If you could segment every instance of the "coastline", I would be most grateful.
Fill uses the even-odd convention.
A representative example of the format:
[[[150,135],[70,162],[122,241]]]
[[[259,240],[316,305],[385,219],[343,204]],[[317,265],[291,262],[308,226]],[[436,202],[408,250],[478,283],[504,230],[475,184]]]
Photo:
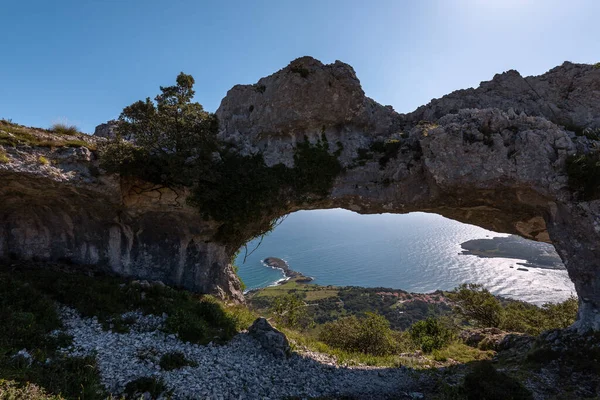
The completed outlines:
[[[272,286],[281,285],[293,278],[299,278],[301,283],[305,283],[312,282],[314,278],[306,276],[298,272],[291,269],[286,261],[280,258],[274,257],[268,257],[261,261],[266,266],[275,269],[281,270],[285,277],[268,286]]]
[[[482,239],[476,239],[467,241],[460,244],[462,252],[458,254],[467,255],[472,255],[482,258],[501,258],[518,260],[515,267],[522,266],[528,268],[538,268],[545,269],[562,270],[566,269],[552,245],[539,242],[532,243],[516,235],[511,235],[507,237],[497,237]]]

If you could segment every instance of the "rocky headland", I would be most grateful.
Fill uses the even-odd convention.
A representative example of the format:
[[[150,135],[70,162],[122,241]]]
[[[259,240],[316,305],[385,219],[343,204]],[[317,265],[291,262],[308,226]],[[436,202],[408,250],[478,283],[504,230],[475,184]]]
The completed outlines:
[[[286,261],[280,258],[272,257],[268,257],[263,260],[264,264],[269,267],[281,270],[284,274],[287,279],[294,278],[301,278],[303,282],[309,282],[313,280],[313,278],[305,276],[298,272],[291,269]]]
[[[483,258],[508,258],[513,259],[524,260],[526,261],[516,264],[535,268],[558,269],[566,269],[559,256],[551,245],[541,242],[532,242],[515,235],[506,237],[497,237],[486,239],[479,239],[469,240],[460,244],[463,249],[462,254],[469,255],[474,255]]]

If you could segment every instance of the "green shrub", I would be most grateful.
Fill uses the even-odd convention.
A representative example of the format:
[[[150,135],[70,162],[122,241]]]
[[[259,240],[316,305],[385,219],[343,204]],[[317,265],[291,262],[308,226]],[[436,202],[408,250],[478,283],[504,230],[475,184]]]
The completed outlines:
[[[481,327],[496,327],[506,331],[525,333],[532,335],[538,335],[545,330],[566,328],[575,322],[578,306],[578,301],[576,297],[572,297],[559,304],[547,303],[540,307],[529,303],[512,300],[504,301],[504,305],[494,296],[480,285],[474,284],[463,284],[453,292],[448,293],[448,297],[455,303],[454,312],[461,317]]]
[[[374,152],[383,153],[379,160],[380,167],[381,169],[385,168],[390,160],[397,158],[397,156],[402,144],[400,140],[396,139],[390,139],[392,140],[381,141],[377,141],[373,142],[370,146],[370,150]]]
[[[576,154],[568,157],[566,163],[566,168],[569,180],[569,186],[573,191],[581,193],[582,200],[593,200],[600,197],[600,153],[596,152],[592,152],[587,154]]]
[[[236,264],[232,264],[232,267],[235,274],[239,281],[240,285],[240,289],[242,292],[245,291],[246,287],[246,285],[241,278],[239,274],[239,268]],[[234,261],[236,259],[237,255],[233,257]]]
[[[10,163],[10,159],[7,154],[4,150],[0,150],[0,164],[3,164]]]
[[[417,346],[425,353],[431,353],[432,351],[441,349],[450,343],[454,336],[452,330],[436,318],[430,317],[428,318],[414,323],[409,330],[412,339]]]
[[[296,73],[303,77],[303,78],[307,78],[309,76],[310,72],[307,68],[301,65],[295,65],[290,68],[290,70],[291,72]]]
[[[126,384],[125,393],[128,399],[138,399],[141,395],[145,393],[149,393],[152,399],[157,399],[161,395],[166,392],[166,386],[162,380],[151,377],[141,377]]]
[[[471,372],[466,375],[460,391],[464,398],[470,400],[533,400],[531,392],[524,387],[519,381],[502,372],[498,372],[489,362],[481,362],[473,368]]]
[[[277,323],[289,328],[306,328],[312,321],[309,319],[306,308],[307,306],[303,300],[296,294],[287,294],[282,296],[277,296],[273,301],[270,310],[274,315]]]
[[[552,329],[565,329],[575,322],[578,306],[577,298],[571,297],[564,302],[555,304],[551,303],[547,303],[540,307],[532,304],[516,301],[512,301],[505,305],[503,319],[500,328],[504,330],[525,333],[536,336],[544,331]]]
[[[329,147],[325,135],[313,145],[306,140],[297,144],[294,156],[295,168],[289,168],[282,164],[267,167],[261,154],[242,156],[217,140],[218,122],[215,115],[205,112],[200,104],[192,103],[194,79],[182,73],[177,78],[177,86],[162,88],[154,103],[149,98],[126,107],[120,115],[116,139],[100,148],[100,166],[110,173],[117,173],[125,177],[132,177],[168,187],[186,186],[191,188],[191,195],[186,199],[189,204],[199,209],[202,217],[222,222],[215,236],[217,241],[228,245],[230,249],[237,249],[249,240],[267,233],[275,227],[278,218],[288,212],[290,201],[311,202],[327,195],[335,178],[343,170],[335,154],[329,154]],[[135,136],[135,146],[119,138]]]
[[[448,297],[455,303],[455,313],[467,320],[483,327],[497,327],[501,324],[503,316],[503,309],[497,298],[481,285],[477,284],[461,284],[454,292],[448,293]]]
[[[389,321],[382,316],[374,313],[367,313],[365,317],[359,319],[355,316],[345,317],[332,322],[327,323],[322,326],[319,335],[319,339],[331,347],[343,350],[349,352],[358,352],[378,356],[382,356],[391,354],[400,351],[401,333],[392,331],[389,326]]]
[[[74,125],[70,125],[66,123],[54,123],[49,130],[55,133],[66,135],[76,135],[80,133],[78,128]]]
[[[11,381],[0,379],[0,399],[3,400],[64,400],[64,398],[60,396],[51,395],[37,385],[28,382],[22,385],[17,384],[15,381]]]
[[[39,156],[38,161],[39,163],[43,165],[47,165],[49,164],[49,160],[45,157],[43,156]]]
[[[192,313],[184,311],[178,311],[173,314],[168,316],[167,320],[165,322],[165,331],[178,334],[180,339],[187,342],[202,342],[207,335],[208,328],[205,321]]]
[[[179,369],[186,366],[198,366],[195,362],[188,360],[183,353],[179,352],[171,352],[163,355],[160,359],[159,364],[162,369],[166,371],[170,371],[175,369]]]

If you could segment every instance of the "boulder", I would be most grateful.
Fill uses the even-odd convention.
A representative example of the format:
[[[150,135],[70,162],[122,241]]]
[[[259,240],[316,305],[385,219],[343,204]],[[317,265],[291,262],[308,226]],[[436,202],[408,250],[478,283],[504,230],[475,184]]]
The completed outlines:
[[[285,335],[270,324],[267,319],[261,317],[256,319],[249,329],[249,335],[259,342],[262,347],[270,353],[279,358],[287,358],[291,353],[291,349],[288,341]]]

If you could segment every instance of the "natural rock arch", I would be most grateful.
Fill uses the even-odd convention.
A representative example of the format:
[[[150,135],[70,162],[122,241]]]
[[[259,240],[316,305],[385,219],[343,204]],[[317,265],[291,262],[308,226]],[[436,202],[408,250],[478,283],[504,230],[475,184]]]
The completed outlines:
[[[515,70],[498,75],[478,88],[458,91],[406,115],[398,114],[366,97],[352,68],[341,62],[325,65],[309,57],[304,57],[254,85],[238,85],[228,92],[217,112],[221,125],[221,138],[232,143],[244,154],[262,153],[267,163],[293,165],[294,145],[306,137],[314,142],[325,135],[329,143],[341,144],[340,160],[347,170],[335,181],[331,194],[324,200],[308,205],[294,204],[288,209],[341,207],[361,213],[405,213],[413,211],[433,212],[458,221],[554,244],[564,262],[575,285],[580,301],[579,319],[575,325],[580,329],[600,329],[600,201],[580,202],[569,188],[565,165],[568,155],[587,152],[597,144],[584,136],[579,136],[572,130],[600,127],[600,70],[591,66],[566,63],[539,77],[522,78]],[[357,163],[360,151],[379,141],[393,142],[395,147],[392,155],[376,151]]]
[[[523,78],[515,71],[505,72],[475,89],[461,90],[434,101],[410,114],[401,114],[366,97],[352,68],[338,61],[328,66],[307,56],[252,85],[237,85],[229,91],[218,110],[221,140],[231,143],[241,154],[262,153],[268,166],[283,163],[292,168],[294,149],[299,141],[327,138],[345,170],[335,181],[329,195],[309,203],[288,203],[279,214],[307,208],[344,208],[362,213],[407,213],[413,211],[435,212],[451,219],[554,244],[565,264],[581,301],[576,328],[600,330],[600,201],[580,201],[570,188],[565,166],[568,155],[589,152],[597,142],[575,133],[581,128],[600,128],[600,70],[591,66],[566,63],[538,77]],[[25,149],[11,152],[12,163],[0,165],[0,258],[67,260],[75,263],[103,265],[120,274],[160,280],[193,290],[242,299],[239,284],[230,263],[239,243],[224,244],[213,240],[222,222],[201,220],[196,210],[185,203],[186,190],[165,188],[92,173],[97,162],[89,151]],[[40,169],[38,152],[54,162]],[[110,125],[103,125],[102,134],[110,134]],[[389,147],[373,147],[373,143],[387,143]]]

